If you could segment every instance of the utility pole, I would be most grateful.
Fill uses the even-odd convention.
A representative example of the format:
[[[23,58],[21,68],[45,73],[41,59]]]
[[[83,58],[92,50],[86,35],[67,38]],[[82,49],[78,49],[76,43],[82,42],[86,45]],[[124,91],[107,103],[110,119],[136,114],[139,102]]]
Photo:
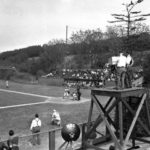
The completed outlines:
[[[66,45],[68,42],[68,26],[66,24]]]

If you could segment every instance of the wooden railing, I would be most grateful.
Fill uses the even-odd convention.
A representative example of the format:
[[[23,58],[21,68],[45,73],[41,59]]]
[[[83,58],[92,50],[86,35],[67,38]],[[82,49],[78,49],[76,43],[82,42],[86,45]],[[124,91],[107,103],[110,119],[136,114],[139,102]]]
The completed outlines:
[[[48,139],[48,143],[47,141],[45,146],[44,144],[44,147],[40,145],[41,146],[37,146],[36,150],[58,150],[58,147],[60,147],[61,143],[62,145],[64,141],[61,136],[61,131],[62,127],[57,128],[46,131],[40,132],[41,133],[30,134],[22,136],[19,136],[19,149],[22,150],[26,150],[30,149],[31,150],[35,148],[33,146],[29,146],[29,139],[31,139],[33,135],[39,134],[41,138],[45,136],[46,142]],[[84,135],[82,133],[84,133],[83,129],[86,124],[87,123],[82,123],[78,124],[80,127],[80,132],[81,130],[80,134],[81,133],[80,137],[79,141],[77,141],[78,144],[80,141],[80,144],[79,144],[77,149],[81,149],[82,145],[82,138]],[[59,135],[60,140],[61,138],[61,141],[58,146],[56,141],[56,140],[58,137],[58,133]],[[7,146],[7,140],[2,140],[1,142],[5,143]],[[75,144],[76,142],[76,141],[74,142]],[[56,135],[57,133],[57,137]]]

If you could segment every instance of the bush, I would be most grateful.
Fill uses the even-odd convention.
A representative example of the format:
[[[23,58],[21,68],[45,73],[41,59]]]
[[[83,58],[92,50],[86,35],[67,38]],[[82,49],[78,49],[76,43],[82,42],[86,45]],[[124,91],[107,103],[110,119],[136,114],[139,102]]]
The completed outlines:
[[[26,81],[24,82],[29,82],[34,78],[30,75],[31,74],[18,72],[15,74],[16,75],[12,77],[11,80],[21,82],[19,81],[23,82]]]

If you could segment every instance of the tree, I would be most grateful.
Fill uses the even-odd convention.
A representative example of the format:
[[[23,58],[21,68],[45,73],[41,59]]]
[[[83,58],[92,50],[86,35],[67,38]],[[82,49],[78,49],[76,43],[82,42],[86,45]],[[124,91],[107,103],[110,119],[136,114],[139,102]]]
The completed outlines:
[[[93,41],[98,41],[102,39],[103,38],[103,34],[101,30],[99,29],[95,30],[87,30],[83,31],[81,30],[75,33],[72,33],[71,38],[70,38],[73,44],[74,43],[79,43],[86,42],[84,43],[89,44]]]
[[[135,22],[134,25],[136,28],[135,27],[133,31],[132,29],[132,34],[136,34],[149,33],[150,31],[150,27],[144,23],[139,22]]]
[[[107,44],[109,47],[109,51],[114,52],[112,53],[116,54],[120,51],[118,50],[121,50],[123,46],[122,40],[122,37],[124,33],[124,28],[120,26],[107,26],[107,29],[105,35],[107,39]]]
[[[130,43],[129,41],[131,40],[129,40],[131,32],[136,29],[135,23],[138,22],[146,20],[146,18],[144,17],[150,16],[150,14],[141,14],[141,11],[133,11],[133,10],[137,4],[141,3],[144,0],[137,0],[137,1],[133,3],[132,0],[129,2],[131,3],[124,4],[123,2],[124,7],[125,5],[126,10],[126,14],[112,14],[112,16],[116,19],[113,21],[108,21],[111,23],[116,23],[121,22],[122,24],[122,22],[126,23],[126,27],[127,31],[126,29],[127,37],[127,50],[129,50],[132,54],[132,49],[130,49]]]
[[[78,54],[88,54],[90,50],[91,52],[91,49],[93,53],[98,51],[97,47],[97,43],[103,38],[103,34],[101,30],[99,29],[95,29],[97,30],[87,30],[83,31],[81,30],[75,33],[73,33],[70,39],[71,39],[71,43],[74,44],[74,47],[71,48],[73,48],[72,51],[78,50]]]
[[[43,52],[40,56],[40,61],[41,61],[40,63],[42,67],[41,70],[43,67],[43,71],[48,72],[52,71],[53,70],[57,70],[55,69],[60,68],[60,63],[63,66],[64,55],[63,48],[64,45],[62,44],[56,44],[54,45],[44,46],[44,54]]]

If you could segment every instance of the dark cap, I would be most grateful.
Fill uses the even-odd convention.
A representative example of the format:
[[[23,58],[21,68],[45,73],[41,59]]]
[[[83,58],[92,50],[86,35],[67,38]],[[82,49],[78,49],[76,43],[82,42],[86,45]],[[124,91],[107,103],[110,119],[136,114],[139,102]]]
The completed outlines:
[[[12,130],[10,130],[9,133],[10,136],[13,136],[14,135],[14,131]]]
[[[40,116],[36,113],[35,116],[37,118]]]

